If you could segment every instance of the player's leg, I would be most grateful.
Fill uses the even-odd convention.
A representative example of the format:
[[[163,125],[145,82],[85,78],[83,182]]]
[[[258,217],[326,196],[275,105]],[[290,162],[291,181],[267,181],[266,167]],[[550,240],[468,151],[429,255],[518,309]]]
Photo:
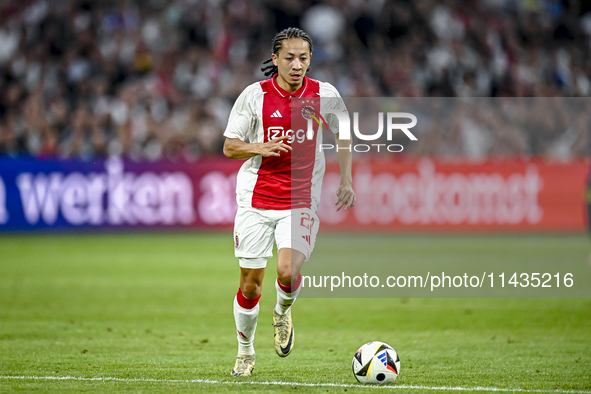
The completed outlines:
[[[303,253],[297,250],[289,248],[283,248],[278,251],[277,278],[275,283],[277,292],[277,302],[275,306],[275,311],[279,314],[286,314],[299,294],[301,282],[301,277],[300,272],[306,257]]]
[[[265,268],[253,269],[241,267],[240,286],[234,301],[234,314],[237,331],[238,346],[238,354],[243,355],[254,355],[255,351],[253,345],[259,311],[259,300],[261,296],[262,283],[264,278]]]
[[[277,279],[275,284],[277,292],[277,302],[274,308],[273,318],[275,329],[275,335],[274,339],[276,352],[279,356],[284,357],[290,354],[294,346],[295,338],[291,315],[291,307],[299,294],[301,287],[301,276],[300,271],[304,262],[308,260],[313,249],[318,228],[318,220],[316,216],[310,209],[305,210],[293,210],[289,216],[278,223],[276,231],[278,250]]]
[[[232,375],[237,376],[250,376],[254,370],[255,364],[255,358],[254,341],[259,312],[259,300],[261,296],[262,284],[264,278],[265,268],[259,268],[253,269],[241,267],[240,287],[234,300],[233,309],[236,327],[238,344],[238,353],[236,359],[235,365],[232,371]]]
[[[239,208],[236,216],[235,227],[235,255],[239,257],[240,275],[240,285],[233,304],[233,309],[236,327],[238,344],[238,353],[232,375],[239,376],[248,376],[252,374],[255,363],[254,341],[259,311],[259,301],[261,294],[263,280],[268,257],[272,257],[273,233],[273,227],[268,225],[256,210],[249,208]]]
[[[298,209],[289,211],[291,212],[278,222],[275,232],[275,237],[277,241],[278,252],[277,277],[276,285],[277,293],[277,302],[275,306],[275,311],[279,314],[286,314],[297,297],[300,291],[301,279],[300,271],[305,261],[308,261],[314,248],[319,225],[318,219],[315,213],[309,209]]]

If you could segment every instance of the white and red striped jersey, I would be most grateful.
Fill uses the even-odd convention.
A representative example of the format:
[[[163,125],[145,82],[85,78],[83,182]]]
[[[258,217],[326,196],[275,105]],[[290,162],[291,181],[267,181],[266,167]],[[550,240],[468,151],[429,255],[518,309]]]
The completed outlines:
[[[286,135],[292,138],[282,141],[290,144],[293,150],[286,153],[282,151],[280,157],[264,157],[257,155],[247,160],[239,171],[237,181],[237,202],[239,206],[279,210],[301,208],[311,208],[316,212],[320,198],[321,184],[325,169],[324,156],[319,147],[322,142],[322,133],[315,132],[312,139],[306,138],[306,119],[302,116],[294,116],[292,125],[292,104],[301,106],[303,100],[308,108],[313,107],[315,112],[322,114],[333,134],[338,132],[338,120],[332,113],[323,115],[323,110],[320,106],[320,97],[340,98],[330,102],[343,108],[330,108],[347,111],[337,90],[330,84],[305,77],[301,88],[292,94],[278,86],[275,80],[276,73],[272,78],[248,86],[239,96],[232,109],[224,136],[254,143],[262,143]],[[314,129],[318,128],[315,122]]]

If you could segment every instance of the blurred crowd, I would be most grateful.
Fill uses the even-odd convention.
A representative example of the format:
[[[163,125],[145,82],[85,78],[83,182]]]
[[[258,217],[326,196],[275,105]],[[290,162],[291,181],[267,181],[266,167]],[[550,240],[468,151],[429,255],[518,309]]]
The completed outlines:
[[[591,99],[587,97],[556,97],[450,98],[440,97],[424,98],[415,98],[377,99],[371,107],[384,108],[384,112],[393,112],[401,108],[417,117],[417,125],[412,128],[412,133],[417,137],[417,141],[410,141],[401,131],[393,132],[393,140],[388,142],[384,134],[379,142],[384,144],[393,143],[402,145],[406,154],[452,157],[463,157],[472,159],[517,157],[524,158],[539,156],[557,160],[567,160],[577,157],[589,157],[591,142]],[[360,130],[369,130],[363,134],[373,134],[378,126],[375,113],[360,119]],[[369,99],[355,99],[348,102],[356,104]],[[407,123],[408,119],[395,119],[400,123]],[[349,110],[355,110],[358,105],[349,105]]]
[[[345,97],[498,97],[587,97],[591,96],[591,1],[579,0],[289,0],[0,0],[0,155],[91,159],[98,156],[121,155],[138,160],[192,160],[198,157],[221,154],[223,133],[233,101],[248,84],[263,79],[260,63],[270,57],[272,36],[284,28],[297,25],[309,33],[315,41],[310,76],[334,84]],[[534,111],[526,104],[511,108],[513,119],[534,119],[525,123],[526,132],[513,132],[497,122],[464,123],[463,127],[436,127],[429,141],[415,146],[413,154],[485,157],[489,155],[547,155],[565,158],[590,155],[589,131],[591,126],[590,112],[576,113],[576,127],[566,127],[548,114],[563,107],[573,111],[566,101],[559,98]],[[535,128],[544,122],[544,133]]]

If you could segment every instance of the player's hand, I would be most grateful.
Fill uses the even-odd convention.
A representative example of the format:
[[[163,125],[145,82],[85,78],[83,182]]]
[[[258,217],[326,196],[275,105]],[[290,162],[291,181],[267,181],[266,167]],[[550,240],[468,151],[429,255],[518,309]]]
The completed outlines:
[[[343,206],[346,210],[354,206],[356,202],[356,194],[350,184],[340,184],[336,192],[337,196],[337,200],[335,204],[337,207],[336,211],[340,211]]]
[[[280,156],[280,152],[287,152],[292,150],[292,147],[282,142],[283,140],[291,138],[288,136],[284,136],[277,138],[273,139],[265,143],[261,144],[261,151],[260,153],[263,157]]]

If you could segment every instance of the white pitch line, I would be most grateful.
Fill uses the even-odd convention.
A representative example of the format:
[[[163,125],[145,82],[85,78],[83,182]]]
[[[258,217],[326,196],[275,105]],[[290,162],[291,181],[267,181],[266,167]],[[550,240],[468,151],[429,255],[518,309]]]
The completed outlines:
[[[362,388],[383,389],[407,389],[428,390],[451,391],[475,391],[498,392],[539,393],[574,394],[591,394],[591,391],[579,390],[556,390],[524,389],[514,388],[516,389],[489,387],[445,387],[410,385],[370,385],[352,384],[289,382],[283,381],[231,381],[204,379],[185,380],[173,379],[129,378],[103,377],[50,376],[4,376],[0,375],[0,379],[11,380],[37,380],[60,381],[99,381],[106,382],[110,381],[121,382],[144,382],[167,383],[191,383],[214,384],[243,385],[289,386],[312,387]]]

